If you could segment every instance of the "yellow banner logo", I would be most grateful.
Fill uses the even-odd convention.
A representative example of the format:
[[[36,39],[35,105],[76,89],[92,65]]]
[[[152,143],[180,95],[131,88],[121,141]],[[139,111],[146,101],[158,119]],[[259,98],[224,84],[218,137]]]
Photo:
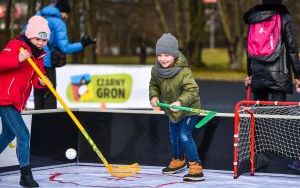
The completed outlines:
[[[132,90],[132,77],[127,74],[119,74],[97,75],[92,76],[88,74],[83,74],[81,75],[75,75],[71,77],[71,83],[67,87],[67,97],[69,101],[74,102],[84,102],[117,103],[121,103],[126,102],[129,98],[131,94]]]

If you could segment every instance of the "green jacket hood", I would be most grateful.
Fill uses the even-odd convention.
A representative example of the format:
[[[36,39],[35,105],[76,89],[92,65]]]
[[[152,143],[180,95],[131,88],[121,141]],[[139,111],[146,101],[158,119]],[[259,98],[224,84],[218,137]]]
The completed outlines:
[[[176,61],[174,65],[176,67],[188,67],[188,62],[186,57],[185,57],[180,51],[179,56],[176,60]]]

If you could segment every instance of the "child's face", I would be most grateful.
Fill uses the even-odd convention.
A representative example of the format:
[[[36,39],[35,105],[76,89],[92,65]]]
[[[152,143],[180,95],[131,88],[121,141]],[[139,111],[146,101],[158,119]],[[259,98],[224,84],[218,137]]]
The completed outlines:
[[[37,37],[33,38],[31,38],[30,41],[31,43],[37,47],[37,48],[42,49],[47,45],[48,40],[46,39],[35,38]]]
[[[163,68],[165,68],[169,67],[175,63],[175,59],[172,55],[166,54],[161,54],[157,55],[157,60]]]

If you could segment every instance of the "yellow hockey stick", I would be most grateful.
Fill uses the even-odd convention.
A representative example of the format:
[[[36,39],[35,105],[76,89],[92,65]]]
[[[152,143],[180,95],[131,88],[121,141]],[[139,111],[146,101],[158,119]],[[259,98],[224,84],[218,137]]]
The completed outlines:
[[[86,139],[92,147],[93,149],[96,153],[107,169],[109,173],[113,176],[118,177],[128,177],[133,175],[139,172],[141,169],[140,164],[136,163],[129,165],[113,165],[109,164],[103,155],[89,135],[76,117],[70,109],[56,91],[53,87],[51,83],[48,79],[41,71],[37,66],[30,56],[27,60],[38,75],[45,83],[46,85],[64,108],[70,117],[77,126]],[[20,48],[20,52],[24,52],[24,48]]]

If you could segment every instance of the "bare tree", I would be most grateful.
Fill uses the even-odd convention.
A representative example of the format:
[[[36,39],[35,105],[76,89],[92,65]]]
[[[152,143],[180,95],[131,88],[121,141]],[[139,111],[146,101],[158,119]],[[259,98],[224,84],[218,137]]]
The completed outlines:
[[[14,29],[13,28],[13,24],[12,26],[13,20],[13,14],[14,0],[9,0],[7,3],[7,8],[5,20],[5,30],[4,37],[5,41],[3,45],[9,40],[12,38],[12,34],[10,28]]]
[[[202,41],[204,30],[205,21],[204,16],[204,5],[202,1],[196,0],[187,0],[183,1],[179,0],[174,0],[175,8],[173,13],[173,17],[175,21],[175,32],[180,44],[180,48],[187,56],[192,65],[199,67],[203,66],[202,57]],[[169,31],[170,26],[167,25],[165,14],[160,7],[161,2],[159,0],[155,0],[156,10],[160,16],[160,22],[165,32]]]
[[[157,14],[158,12],[160,23],[164,31],[164,32],[168,32],[169,31],[166,21],[165,15],[161,7],[161,3],[160,0],[154,0],[155,4],[155,7]]]
[[[147,53],[146,52],[146,18],[145,20],[146,15],[145,15],[146,13],[145,8],[146,10],[145,4],[145,0],[141,0],[140,2],[139,17],[140,18],[139,23],[139,39],[138,41],[140,50],[139,55],[139,64],[146,64]]]
[[[79,40],[81,36],[80,35],[81,19],[83,12],[83,7],[82,3],[84,3],[80,0],[70,0],[72,7],[68,21],[68,33],[71,41],[77,41]],[[71,62],[74,63],[80,63],[82,62],[84,53],[83,52],[81,53],[77,53],[67,56],[71,56]]]
[[[204,16],[204,5],[203,1],[196,0],[192,0],[190,4],[190,8],[191,18],[189,21],[191,22],[191,26],[189,31],[192,35],[186,40],[188,40],[187,47],[187,53],[188,57],[193,65],[197,67],[201,67],[205,65],[202,61],[202,42],[204,34],[205,17]]]
[[[96,34],[96,30],[95,32],[96,27],[93,26],[97,25],[97,23],[95,18],[96,14],[95,3],[93,3],[93,0],[86,0],[82,2],[84,3],[83,4],[84,16],[85,29],[84,31],[85,35],[88,35],[94,37]],[[94,51],[95,51],[95,45],[92,45],[86,49],[84,53],[85,54],[86,54],[87,59],[87,63],[91,64],[95,63],[95,59],[96,59]]]
[[[27,11],[27,20],[33,15],[35,14],[36,9],[36,5],[37,1],[35,0],[28,0],[27,3],[28,4]]]
[[[247,32],[246,26],[243,20],[243,13],[247,10],[244,8],[248,8],[255,3],[253,1],[235,0],[218,0],[218,12],[219,12],[224,31],[227,42],[228,48],[228,52],[230,59],[230,68],[234,70],[242,69],[242,65],[245,52],[244,49],[244,43]]]

